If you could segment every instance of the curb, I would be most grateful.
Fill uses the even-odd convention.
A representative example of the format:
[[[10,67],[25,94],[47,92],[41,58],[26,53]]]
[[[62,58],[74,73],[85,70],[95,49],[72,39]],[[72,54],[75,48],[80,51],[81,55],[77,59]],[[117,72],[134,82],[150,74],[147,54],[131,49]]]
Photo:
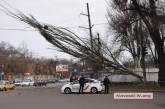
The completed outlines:
[[[124,90],[125,89],[121,90],[109,90],[112,92],[126,92],[124,91],[129,92],[154,92],[165,93],[165,90],[126,90],[128,89]]]

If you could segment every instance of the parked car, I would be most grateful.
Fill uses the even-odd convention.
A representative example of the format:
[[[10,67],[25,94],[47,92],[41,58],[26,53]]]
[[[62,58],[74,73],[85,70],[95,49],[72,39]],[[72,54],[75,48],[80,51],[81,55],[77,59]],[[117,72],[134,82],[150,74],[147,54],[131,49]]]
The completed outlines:
[[[0,91],[4,91],[8,89],[5,88],[5,85],[0,82]]]
[[[21,82],[21,86],[33,86],[34,85],[34,81],[32,80],[24,80]]]
[[[1,80],[0,83],[0,90],[5,91],[10,90],[15,88],[15,84],[14,84],[10,82],[5,80]]]
[[[47,82],[43,80],[37,80],[34,82],[34,86],[46,86]]]
[[[85,78],[86,83],[85,84],[84,88],[84,92],[93,93],[97,93],[102,91],[103,89],[103,83],[102,85],[101,81],[94,79],[89,78]],[[75,92],[79,92],[80,84],[79,86],[79,82],[77,79],[76,81],[70,82],[66,84],[63,86],[62,85],[61,92],[62,93],[69,94]]]
[[[7,89],[8,90],[9,89],[10,90],[15,88],[15,84],[11,82],[7,81],[6,80],[5,86]]]
[[[17,80],[14,82],[15,86],[22,86],[22,82],[24,81],[21,80]]]
[[[57,83],[59,81],[57,79],[54,79],[50,80],[46,80],[46,82],[47,84],[52,83]]]

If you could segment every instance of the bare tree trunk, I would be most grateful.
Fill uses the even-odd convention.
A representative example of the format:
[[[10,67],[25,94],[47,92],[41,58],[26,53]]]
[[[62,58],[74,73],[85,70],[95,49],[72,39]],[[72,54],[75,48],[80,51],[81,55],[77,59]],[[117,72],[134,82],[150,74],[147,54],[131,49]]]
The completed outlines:
[[[158,55],[158,62],[159,72],[158,77],[158,81],[160,85],[165,85],[165,55],[163,51],[158,49],[160,49],[160,48],[158,45],[159,48],[157,49]]]
[[[161,56],[160,60],[158,61],[159,65],[158,64],[159,70],[158,79],[159,85],[163,86],[161,85],[165,86],[165,56]],[[159,57],[160,57],[160,56],[159,55]]]
[[[145,56],[142,56],[141,63],[143,75],[143,79],[144,85],[147,81],[146,74],[146,72],[145,59]]]
[[[155,47],[157,51],[158,57],[158,66],[159,70],[158,77],[158,81],[160,85],[165,85],[165,59],[164,46],[164,42],[161,38],[160,40],[160,36],[159,31],[154,31],[156,32],[152,32],[154,33],[152,34],[155,39],[156,40],[152,40],[154,41]]]

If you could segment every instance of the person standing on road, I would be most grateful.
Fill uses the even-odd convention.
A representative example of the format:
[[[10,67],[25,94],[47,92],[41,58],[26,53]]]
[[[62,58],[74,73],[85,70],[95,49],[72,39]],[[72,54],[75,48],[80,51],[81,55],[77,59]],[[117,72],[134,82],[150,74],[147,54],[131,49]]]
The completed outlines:
[[[73,76],[70,77],[70,82],[73,82]]]
[[[109,93],[109,89],[110,79],[109,81],[108,76],[105,76],[104,81],[103,79],[103,83],[105,87],[105,94],[108,94]]]
[[[79,93],[83,94],[84,85],[85,83],[85,79],[83,75],[82,75],[79,80],[80,88],[79,89]]]

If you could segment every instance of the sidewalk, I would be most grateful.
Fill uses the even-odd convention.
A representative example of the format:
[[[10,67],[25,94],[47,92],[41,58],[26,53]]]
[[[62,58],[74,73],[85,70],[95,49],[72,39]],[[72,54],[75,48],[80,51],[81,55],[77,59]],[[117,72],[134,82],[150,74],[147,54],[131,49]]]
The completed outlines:
[[[154,92],[165,93],[165,90],[144,90],[142,89],[143,90],[138,89],[140,90],[134,89],[110,89],[110,92]]]

